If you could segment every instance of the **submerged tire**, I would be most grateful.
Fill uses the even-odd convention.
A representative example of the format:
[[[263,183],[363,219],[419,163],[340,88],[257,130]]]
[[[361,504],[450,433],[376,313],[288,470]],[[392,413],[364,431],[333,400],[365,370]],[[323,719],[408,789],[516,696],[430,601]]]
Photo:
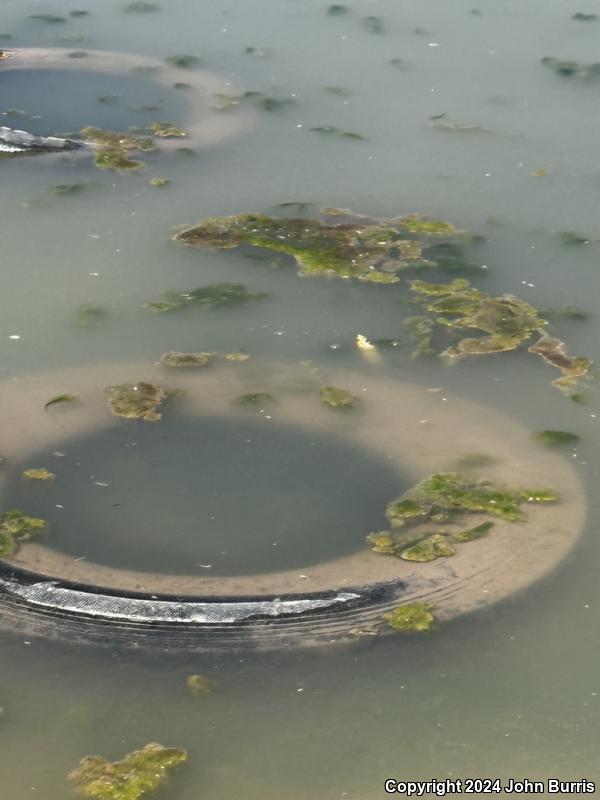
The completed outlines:
[[[416,385],[349,371],[329,373],[327,381],[359,395],[361,410],[350,414],[326,408],[319,400],[318,391],[297,390],[306,373],[301,367],[275,363],[251,362],[251,373],[246,365],[225,365],[169,373],[146,364],[116,364],[11,378],[0,386],[0,416],[4,424],[2,452],[8,463],[20,461],[43,448],[58,450],[68,438],[99,431],[114,422],[105,403],[104,387],[134,379],[176,386],[186,392],[167,412],[238,421],[246,412],[231,403],[257,379],[276,393],[279,401],[270,414],[277,422],[305,430],[311,436],[326,431],[371,451],[416,482],[428,474],[451,470],[464,455],[483,452],[492,459],[484,475],[498,485],[552,487],[561,494],[556,505],[526,505],[526,521],[512,524],[497,518],[491,535],[458,548],[455,556],[426,563],[416,563],[365,551],[311,565],[305,569],[229,577],[159,574],[112,568],[75,559],[41,544],[25,543],[14,557],[0,563],[0,625],[33,635],[127,646],[163,646],[173,649],[210,650],[245,646],[268,648],[325,644],[350,638],[353,631],[381,621],[382,613],[402,603],[422,602],[434,605],[436,618],[442,621],[483,608],[519,592],[553,571],[574,545],[582,531],[586,509],[582,487],[570,462],[533,441],[529,431],[498,413],[452,395],[435,393]],[[80,403],[44,411],[45,402],[66,389],[80,397]],[[6,490],[1,477],[0,496]]]

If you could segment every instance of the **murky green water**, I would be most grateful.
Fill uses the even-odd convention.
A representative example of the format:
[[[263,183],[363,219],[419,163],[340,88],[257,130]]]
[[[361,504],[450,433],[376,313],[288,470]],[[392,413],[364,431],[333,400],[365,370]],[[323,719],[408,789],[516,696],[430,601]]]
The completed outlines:
[[[583,405],[574,404],[549,386],[553,371],[524,352],[463,361],[449,369],[436,361],[411,361],[406,347],[386,353],[381,366],[363,365],[351,342],[359,331],[371,338],[403,336],[402,321],[410,312],[390,288],[297,277],[294,267],[276,268],[236,252],[197,252],[169,243],[170,227],[214,214],[273,210],[278,203],[297,201],[385,216],[426,211],[485,237],[469,254],[489,270],[476,284],[493,293],[511,292],[545,309],[574,304],[590,312],[587,321],[557,320],[553,328],[573,351],[598,359],[600,271],[597,136],[600,82],[562,78],[540,64],[544,55],[587,62],[598,60],[599,21],[571,21],[575,11],[600,12],[596,0],[584,6],[560,0],[449,2],[443,0],[350,2],[347,16],[326,16],[326,1],[253,0],[243,3],[169,0],[154,14],[124,14],[121,4],[87,0],[88,16],[53,25],[27,19],[32,13],[68,14],[69,5],[3,0],[0,31],[13,36],[0,46],[52,46],[106,49],[158,57],[190,52],[241,89],[295,97],[295,103],[275,112],[261,112],[254,131],[196,154],[152,154],[142,175],[101,173],[86,158],[1,161],[0,375],[6,377],[60,367],[156,360],[164,350],[246,351],[256,358],[311,361],[322,370],[347,366],[442,388],[505,412],[533,431],[546,427],[574,431],[583,438],[576,450],[567,450],[588,490],[590,513],[585,537],[553,575],[512,601],[446,625],[431,636],[362,641],[350,649],[322,652],[183,658],[164,651],[128,657],[2,635],[0,665],[0,795],[11,799],[63,800],[68,794],[64,776],[89,752],[115,758],[152,740],[189,749],[190,763],[164,793],[165,799],[383,798],[383,778],[518,777],[598,780],[600,611],[597,480],[598,476],[597,389],[593,384]],[[160,100],[176,118],[182,94],[84,76],[64,84],[81,105],[43,99],[48,128],[64,130],[87,123],[133,125],[154,120],[129,108]],[[142,306],[171,288],[183,291],[222,281],[243,283],[270,298],[230,311],[154,316]],[[60,547],[77,553],[73,530],[95,516],[107,523],[129,490],[148,511],[148,525],[158,509],[143,498],[157,491],[150,461],[157,443],[148,440],[145,460],[137,470],[122,456],[116,498],[98,500],[92,484],[76,488],[87,501]],[[345,501],[355,547],[359,528],[378,525],[371,512],[390,495],[386,466],[363,464],[375,487],[365,500],[352,482],[333,499],[320,497],[314,482],[307,520],[331,519],[336,502]],[[0,113],[14,107],[33,113],[40,91],[20,76],[18,97],[0,81]],[[314,469],[310,462],[293,464],[283,436],[266,444],[272,473],[276,450],[294,485]],[[189,672],[203,672],[220,681],[220,690],[204,701],[191,701],[184,686]],[[111,466],[101,444],[78,442],[76,456],[90,476]],[[72,317],[81,304],[104,305],[111,314],[96,327],[80,329]],[[296,519],[286,557],[298,565],[326,547],[313,539],[298,549]],[[483,131],[437,130],[428,125],[428,117],[444,113],[451,122],[481,126]],[[309,129],[326,124],[359,133],[368,141],[322,137]],[[44,120],[0,117],[0,124],[46,132]],[[581,231],[592,243],[570,247],[560,243],[560,231]],[[255,518],[262,526],[288,524],[285,508],[268,520],[257,502]],[[195,490],[170,471],[170,499]],[[382,17],[384,33],[370,33],[359,22],[367,15]],[[49,186],[84,182],[77,195],[54,195]],[[346,457],[339,449],[319,468],[331,474]],[[123,95],[111,104],[88,100],[104,94]],[[159,190],[147,179],[161,176],[173,182]],[[264,58],[243,52],[247,47],[268,48]],[[250,467],[240,464],[234,481],[244,481]],[[344,87],[347,96],[322,91],[325,86]],[[212,475],[214,494],[228,488]],[[234,445],[222,451],[221,473]],[[188,496],[183,519],[194,513]],[[72,482],[83,475],[70,466]]]

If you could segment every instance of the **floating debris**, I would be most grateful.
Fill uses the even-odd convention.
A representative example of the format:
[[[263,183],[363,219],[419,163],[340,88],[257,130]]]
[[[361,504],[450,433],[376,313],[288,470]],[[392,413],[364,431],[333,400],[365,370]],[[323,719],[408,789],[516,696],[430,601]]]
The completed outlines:
[[[239,396],[233,401],[235,405],[244,408],[259,408],[263,406],[272,404],[275,401],[273,395],[267,392],[258,392],[254,393],[250,393]]]
[[[61,394],[51,398],[44,406],[45,411],[50,407],[57,404],[61,404],[76,401],[78,398],[78,396],[70,394]]]
[[[144,382],[139,382],[132,384],[123,384],[110,387],[106,389],[110,411],[116,416],[129,419],[140,419],[148,421],[157,421],[161,419],[161,414],[156,410],[166,398],[168,393],[160,386]]]
[[[157,743],[149,743],[143,749],[131,752],[121,761],[110,762],[101,756],[88,756],[82,759],[79,765],[68,777],[80,795],[98,800],[138,800],[153,792],[167,782],[169,770],[187,761],[187,752],[182,749],[165,747]]]
[[[323,126],[319,126],[308,129],[311,130],[309,131],[330,136],[365,141],[367,141],[367,137],[364,136],[355,132],[346,131],[330,125]]]
[[[28,479],[35,480],[47,481],[51,481],[56,479],[56,475],[45,468],[31,468],[23,471],[23,476]]]
[[[243,352],[235,352],[231,353],[223,354],[223,359],[228,361],[235,362],[244,362],[249,360],[250,356]]]
[[[533,177],[544,177],[548,176],[548,174],[547,170],[543,169],[538,169],[533,171],[532,170],[529,174]]]
[[[564,431],[545,429],[534,434],[535,438],[544,445],[553,447],[567,445],[575,445],[580,441],[580,437],[576,434]]]
[[[449,223],[414,214],[392,219],[375,220],[343,209],[320,209],[320,219],[292,218],[279,218],[249,213],[228,217],[208,217],[195,225],[176,232],[174,239],[192,246],[231,249],[245,244],[287,254],[294,257],[303,275],[328,275],[380,283],[395,283],[399,280],[396,273],[403,269],[435,265],[435,261],[424,258],[424,249],[439,240],[449,240],[463,236],[462,232]]]
[[[150,129],[154,135],[163,138],[170,138],[183,137],[187,136],[186,132],[182,129],[169,122],[155,122],[150,125]]]
[[[158,178],[152,178],[149,182],[151,186],[156,187],[162,187],[167,185],[171,183],[170,179],[164,178],[160,178],[156,177]]]
[[[383,21],[380,17],[374,16],[368,16],[363,18],[361,23],[363,28],[371,33],[382,34],[385,29]]]
[[[203,367],[210,363],[215,353],[205,352],[189,353],[170,351],[162,354],[158,363],[160,366],[172,368],[192,368]]]
[[[355,408],[359,402],[359,398],[351,392],[341,388],[330,386],[325,386],[320,389],[320,398],[323,403],[331,408],[340,409],[348,409]]]
[[[17,550],[20,543],[28,540],[35,536],[48,534],[48,526],[46,521],[42,519],[26,516],[20,509],[12,509],[5,512],[0,518],[0,557],[4,558],[13,555]]]
[[[146,304],[145,307],[157,313],[169,313],[191,307],[199,307],[213,310],[239,306],[249,302],[264,299],[268,294],[250,291],[242,284],[223,283],[210,285],[188,292],[178,292],[174,290],[168,290],[163,294],[163,299]]]
[[[211,680],[200,674],[190,674],[186,680],[186,685],[190,694],[196,698],[201,698],[212,694],[218,685],[215,681]]]
[[[383,618],[390,627],[397,631],[426,631],[431,630],[435,623],[435,619],[430,605],[420,602],[416,602],[408,604],[401,605],[384,614]]]

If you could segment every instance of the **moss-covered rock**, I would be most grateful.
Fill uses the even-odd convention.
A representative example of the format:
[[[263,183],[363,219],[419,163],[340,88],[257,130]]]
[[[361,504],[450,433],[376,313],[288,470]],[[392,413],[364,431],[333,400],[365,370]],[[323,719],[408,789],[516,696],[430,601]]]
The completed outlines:
[[[384,621],[395,630],[400,631],[429,631],[434,625],[435,621],[431,605],[420,602],[415,602],[408,604],[400,605],[383,615]]]
[[[160,421],[161,415],[157,410],[168,395],[161,386],[143,382],[138,383],[117,385],[107,388],[109,409],[116,416],[131,419],[140,419],[148,421]]]
[[[249,213],[228,217],[210,217],[191,227],[179,231],[174,235],[175,240],[192,246],[228,249],[246,245],[282,252],[294,257],[303,275],[329,275],[372,282],[393,283],[398,281],[397,272],[412,267],[432,266],[436,263],[423,256],[423,249],[436,241],[461,237],[462,232],[449,223],[430,219],[417,214],[391,219],[376,220],[342,209],[321,209],[319,219],[293,218],[278,218]]]
[[[82,759],[79,765],[68,777],[79,795],[97,800],[140,800],[166,783],[169,770],[187,761],[187,754],[185,750],[165,747],[156,743],[149,743],[143,749],[132,752],[120,761],[110,762],[101,756],[88,756]]]

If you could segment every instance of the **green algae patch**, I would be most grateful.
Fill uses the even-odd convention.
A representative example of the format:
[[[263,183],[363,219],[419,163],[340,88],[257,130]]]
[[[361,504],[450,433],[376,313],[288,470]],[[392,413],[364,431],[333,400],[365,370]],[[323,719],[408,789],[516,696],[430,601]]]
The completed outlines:
[[[510,294],[494,297],[472,286],[468,280],[459,277],[448,284],[434,284],[419,280],[412,281],[411,288],[416,295],[420,304],[433,315],[437,324],[447,329],[450,333],[472,330],[485,334],[482,338],[466,337],[444,350],[440,356],[452,360],[473,355],[481,355],[516,350],[537,333],[541,335],[540,339],[528,348],[529,352],[540,355],[546,362],[563,371],[563,377],[554,381],[552,385],[564,391],[572,389],[589,371],[592,361],[586,357],[569,357],[562,342],[546,335],[548,323],[537,309],[528,303]]]
[[[164,294],[162,299],[148,303],[145,307],[157,313],[168,313],[178,311],[191,307],[198,307],[213,310],[240,306],[252,301],[263,299],[268,296],[264,293],[251,292],[242,284],[225,283],[209,285],[187,292],[179,292],[172,290],[167,290]]]
[[[409,632],[410,631],[430,631],[436,622],[430,605],[422,602],[415,602],[408,604],[400,605],[383,615],[384,621],[392,628],[397,631]]]
[[[52,481],[56,479],[56,475],[45,468],[31,468],[23,471],[23,476],[28,479],[32,480],[45,481]]]
[[[148,152],[154,150],[155,146],[152,138],[136,136],[120,132],[109,131],[92,126],[82,129],[81,134],[85,140],[94,144],[98,149],[94,162],[99,169],[113,169],[119,171],[138,171],[145,166],[144,162],[133,159],[128,154],[132,151]]]
[[[358,404],[359,398],[350,391],[338,387],[330,386],[325,386],[320,389],[319,394],[321,402],[331,408],[336,409],[348,410],[355,408]]]
[[[435,324],[431,318],[420,316],[414,316],[408,318],[403,321],[403,325],[407,328],[409,336],[414,346],[411,356],[412,359],[427,356],[427,357],[435,355],[435,350],[433,346],[433,339]]]
[[[169,770],[187,761],[187,752],[182,749],[165,747],[157,743],[149,743],[143,749],[131,752],[121,761],[110,762],[101,756],[88,756],[82,759],[79,766],[67,777],[79,795],[97,800],[140,800],[156,790],[167,782]]]
[[[400,552],[400,558],[410,561],[421,562],[429,562],[435,560],[440,557],[448,557],[453,556],[456,552],[446,536],[440,533],[436,533],[425,537],[415,544],[408,548]]]
[[[238,397],[233,401],[236,406],[243,408],[260,408],[266,405],[271,405],[274,401],[273,395],[267,392],[256,392],[254,393],[250,393],[244,394]]]
[[[7,557],[14,554],[17,550],[20,543],[28,540],[35,536],[44,535],[48,533],[48,526],[46,521],[42,519],[28,516],[18,509],[12,509],[5,512],[0,519],[0,557]]]
[[[208,352],[187,353],[174,351],[170,351],[162,354],[158,363],[161,366],[171,368],[196,368],[203,367],[209,364],[215,354]]]
[[[73,321],[78,327],[85,328],[92,328],[97,326],[106,320],[109,315],[108,310],[102,306],[90,304],[83,304],[77,308],[73,315]]]
[[[116,416],[129,419],[139,419],[149,421],[157,421],[161,419],[161,415],[157,410],[167,396],[165,390],[160,386],[144,382],[129,384],[123,384],[109,387],[105,390],[108,396],[108,403],[110,411]]]
[[[452,534],[452,541],[459,543],[464,543],[473,541],[487,536],[493,526],[493,522],[485,522],[472,528],[457,532]]]
[[[190,674],[186,680],[186,684],[188,691],[192,697],[199,699],[207,696],[213,693],[218,686],[217,682],[210,679],[201,674]]]
[[[534,434],[535,438],[541,443],[547,446],[554,447],[568,445],[575,445],[580,441],[580,437],[576,434],[570,432],[557,430],[545,429]]]
[[[69,403],[77,400],[79,398],[75,395],[65,393],[55,396],[45,403],[44,408],[46,410],[52,406],[59,404]]]
[[[399,279],[396,274],[403,269],[436,265],[435,261],[424,257],[423,250],[434,243],[463,237],[463,233],[449,223],[413,214],[393,219],[372,219],[344,209],[320,209],[318,220],[292,217],[280,218],[259,214],[246,213],[228,217],[207,217],[196,225],[180,230],[174,236],[175,240],[191,246],[224,249],[231,249],[247,245],[287,254],[294,257],[302,275],[322,275],[380,283],[396,283]]]
[[[184,137],[187,135],[185,131],[172,123],[166,122],[155,122],[150,125],[151,132],[156,136],[162,138],[173,138]]]
[[[155,187],[159,187],[159,188],[167,185],[171,183],[170,179],[164,178],[160,178],[156,177],[158,178],[152,178],[149,182],[151,186]]]
[[[572,15],[571,19],[575,21],[595,21],[599,18],[597,14],[591,13],[580,12],[576,12],[576,13]]]
[[[455,554],[454,544],[461,544],[473,541],[488,534],[492,527],[493,522],[485,521],[471,528],[464,528],[465,517],[471,514],[487,515],[510,522],[519,522],[526,519],[521,506],[528,503],[540,503],[557,501],[558,495],[553,489],[545,488],[533,489],[525,488],[513,489],[495,485],[488,480],[475,478],[468,474],[454,472],[432,474],[389,504],[386,510],[386,516],[390,524],[390,530],[372,533],[365,537],[373,552],[399,557],[408,561],[427,562],[441,557],[448,558]],[[425,525],[444,525],[444,530],[432,531],[423,529]]]

